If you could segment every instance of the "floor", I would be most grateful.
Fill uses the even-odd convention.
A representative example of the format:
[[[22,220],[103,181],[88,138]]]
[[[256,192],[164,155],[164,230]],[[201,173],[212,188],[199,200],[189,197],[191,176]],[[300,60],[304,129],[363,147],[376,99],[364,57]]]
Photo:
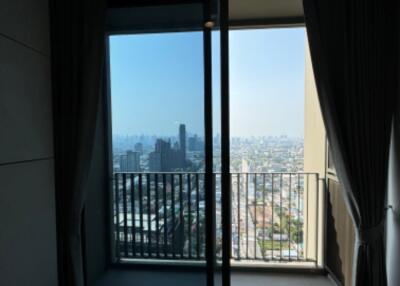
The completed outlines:
[[[168,286],[206,286],[206,278],[204,273],[196,272],[189,272],[154,271],[148,270],[139,271],[127,270],[113,270],[106,273],[94,286],[155,286],[159,285]],[[333,286],[335,285],[328,277],[314,274],[280,274],[262,273],[258,274],[250,273],[238,273],[236,272],[232,274],[232,286],[288,286],[292,285],[297,286]]]

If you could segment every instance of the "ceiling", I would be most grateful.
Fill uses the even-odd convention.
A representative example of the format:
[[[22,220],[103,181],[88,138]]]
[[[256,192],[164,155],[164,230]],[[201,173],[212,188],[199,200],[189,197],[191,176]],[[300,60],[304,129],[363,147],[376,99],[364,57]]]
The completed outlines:
[[[183,31],[203,28],[203,13],[201,0],[175,0],[178,5],[162,5],[160,4],[170,0],[140,0],[142,4],[132,5],[132,0],[112,0],[117,3],[108,10],[107,21],[108,31],[113,34],[124,33],[142,33],[168,31]],[[261,27],[296,25],[304,23],[303,14],[302,0],[230,0],[230,24],[231,28]],[[216,4],[218,0],[213,0]]]
[[[303,11],[302,0],[230,0],[230,21],[247,21],[262,20],[295,18],[303,18]]]

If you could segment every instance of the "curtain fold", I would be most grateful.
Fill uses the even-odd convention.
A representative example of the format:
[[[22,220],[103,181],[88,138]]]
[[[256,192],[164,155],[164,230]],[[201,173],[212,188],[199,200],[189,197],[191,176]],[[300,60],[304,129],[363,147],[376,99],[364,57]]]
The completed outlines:
[[[85,186],[88,175],[94,143],[94,137],[103,73],[105,46],[105,36],[104,29],[106,0],[76,0],[64,1],[50,0],[51,35],[51,47],[54,131],[55,174],[57,217],[58,265],[59,285],[80,286],[84,285],[84,272],[81,231],[82,217],[85,201]]]
[[[398,1],[344,0],[329,1],[323,0],[303,0],[306,25],[319,100],[336,170],[344,191],[345,200],[354,223],[357,238],[353,266],[353,286],[387,286],[385,259],[384,238],[389,150],[394,101],[398,93],[399,72],[398,67],[398,43],[399,31],[397,22],[398,12]]]

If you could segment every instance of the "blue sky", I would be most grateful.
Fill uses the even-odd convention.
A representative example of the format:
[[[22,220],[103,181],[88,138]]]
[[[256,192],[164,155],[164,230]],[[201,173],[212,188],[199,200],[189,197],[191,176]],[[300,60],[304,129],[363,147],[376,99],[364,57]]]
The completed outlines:
[[[127,134],[172,135],[177,133],[179,123],[185,123],[190,133],[204,134],[203,98],[204,94],[203,55],[203,40],[201,32],[113,36],[110,40],[112,109],[113,134]],[[299,137],[303,137],[304,99],[304,58],[305,32],[303,28],[290,29],[244,30],[230,32],[230,60],[231,132],[232,136],[278,136],[283,134]],[[214,133],[218,133],[219,125],[219,64],[219,48],[218,33],[213,33],[213,69],[214,117]]]

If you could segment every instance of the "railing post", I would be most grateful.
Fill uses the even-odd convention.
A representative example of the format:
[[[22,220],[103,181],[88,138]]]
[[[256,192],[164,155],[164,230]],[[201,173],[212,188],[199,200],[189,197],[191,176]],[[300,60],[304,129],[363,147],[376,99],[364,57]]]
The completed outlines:
[[[271,197],[272,195],[271,202],[271,208],[272,224],[272,228],[271,233],[272,243],[271,258],[273,261],[274,257],[274,174],[271,174]],[[265,205],[265,202],[264,203]]]
[[[200,210],[199,205],[200,201],[199,186],[199,174],[196,174],[196,245],[197,259],[200,259]]]
[[[320,264],[325,265],[326,261],[327,253],[327,220],[328,202],[329,198],[328,193],[328,189],[327,182],[326,178],[320,178],[322,185],[321,184],[322,189],[323,201],[323,210],[322,208],[323,216],[323,226],[324,228],[322,233],[323,237],[322,239],[323,245],[322,244],[323,250],[323,256],[320,262]]]
[[[123,184],[123,209],[124,215],[123,213],[124,221],[124,256],[127,257],[128,255],[128,227],[127,222],[128,224],[127,212],[128,214],[127,207],[127,195],[126,182],[127,184],[126,177],[126,173],[124,173],[122,174]]]
[[[185,225],[183,211],[183,180],[181,172],[179,175],[179,200],[180,220],[180,244],[181,242],[180,249],[180,255],[182,259],[184,256],[183,249],[184,251],[184,233]]]
[[[241,194],[240,181],[240,175],[238,172],[237,177],[237,192],[238,190],[237,199],[237,214],[238,226],[237,230],[238,234],[238,258],[240,261],[241,257],[241,249],[240,245],[241,241],[241,232],[240,219],[241,221],[240,212],[241,211],[240,204],[240,198]]]
[[[120,257],[120,232],[119,205],[119,175],[120,174],[116,173],[114,178],[115,182],[115,187],[114,185],[115,191],[115,221],[116,239],[116,256],[119,261]]]
[[[299,229],[300,225],[300,176],[301,175],[297,174],[298,178],[297,189],[297,215],[298,213],[297,220],[297,232],[296,236],[297,248],[297,260],[299,260],[299,239],[300,233]]]
[[[139,206],[140,224],[140,248],[141,256],[143,259],[144,255],[144,234],[143,215],[143,193],[142,178],[142,174],[139,174],[139,183],[138,181],[139,189]]]
[[[171,242],[172,250],[172,255],[175,260],[176,255],[175,252],[175,242],[176,244],[175,237],[175,196],[174,175],[174,174],[172,174],[170,175],[171,183],[171,206],[172,232],[172,244]]]
[[[253,174],[254,178],[254,220],[254,258],[256,261],[257,257],[257,174]]]
[[[164,251],[164,257],[167,257],[168,238],[168,231],[167,212],[167,198],[166,179],[166,173],[162,174],[163,188],[163,207],[164,213],[163,211],[164,221],[163,227],[164,233],[164,247],[163,245]]]
[[[283,215],[282,210],[282,202],[283,196],[282,198],[283,186],[283,174],[280,174],[280,255],[279,260],[281,261],[283,259],[282,254],[282,238],[283,226],[282,219]]]
[[[288,213],[289,211],[288,218],[288,230],[289,248],[289,261],[291,261],[291,211],[292,205],[291,198],[291,192],[292,188],[291,186],[292,182],[291,179],[292,175],[293,174],[289,173],[289,204]]]
[[[132,246],[132,257],[135,257],[136,255],[136,248],[135,250],[136,244],[136,220],[135,201],[134,182],[134,174],[131,174],[130,176],[131,190],[131,227],[132,243],[131,248]]]
[[[319,248],[319,206],[319,173],[317,173],[315,174],[316,180],[316,230],[315,234],[316,240],[316,254],[315,265],[318,266]]]
[[[249,177],[247,172],[246,174],[246,193],[246,215],[245,213],[246,221],[246,259],[249,259],[248,247],[249,243],[249,236],[248,231],[249,227],[248,226],[248,213],[249,209],[248,196],[248,187],[249,187],[248,183],[248,179]]]
[[[187,190],[188,202],[188,254],[190,260],[192,257],[192,245],[191,228],[192,224],[191,209],[191,174],[188,174],[187,177],[187,184],[188,192]]]
[[[262,199],[263,205],[262,203],[263,212],[263,216],[262,223],[263,227],[262,234],[263,235],[262,240],[262,248],[261,248],[263,259],[265,260],[266,258],[265,253],[266,255],[265,242],[265,212],[266,196],[265,191],[266,193],[266,189],[265,184],[266,186],[265,172],[263,175],[263,180],[262,195]]]
[[[306,199],[305,197],[306,203],[306,209],[307,217],[305,218],[307,222],[305,225],[305,232],[307,235],[307,242],[305,242],[305,257],[307,261],[308,259],[308,250],[309,248],[308,243],[309,241],[308,236],[308,232],[309,226],[308,228],[309,222],[309,174],[307,174],[306,177],[306,189],[305,193]]]
[[[156,173],[154,174],[155,188],[155,206],[156,224],[156,243],[157,253],[157,257],[160,257],[160,253],[159,238],[159,219],[160,221],[159,214],[159,200],[158,181],[158,174]]]
[[[151,257],[152,255],[152,251],[151,247],[152,243],[151,241],[152,241],[151,235],[152,237],[151,228],[151,187],[150,174],[146,174],[147,192],[147,222],[148,232],[147,230],[148,240],[147,238],[148,245],[147,249],[148,253],[148,257]]]

